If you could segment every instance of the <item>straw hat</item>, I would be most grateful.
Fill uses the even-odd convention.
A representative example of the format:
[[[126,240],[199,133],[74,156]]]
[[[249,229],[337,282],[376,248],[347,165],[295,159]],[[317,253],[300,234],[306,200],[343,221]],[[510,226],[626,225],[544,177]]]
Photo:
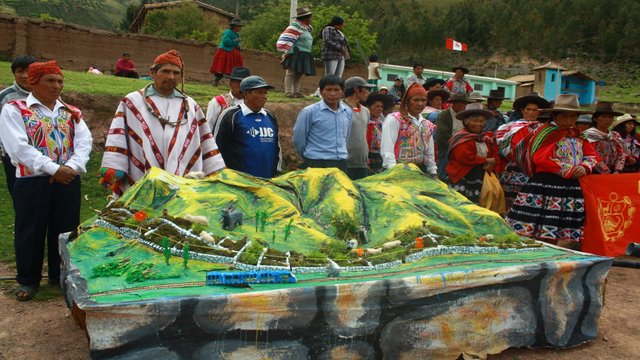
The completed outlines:
[[[638,123],[639,125],[640,121],[633,115],[627,113],[625,114],[617,117],[615,121],[611,124],[610,129],[613,129],[619,125],[625,123],[629,121],[635,121],[637,125]]]

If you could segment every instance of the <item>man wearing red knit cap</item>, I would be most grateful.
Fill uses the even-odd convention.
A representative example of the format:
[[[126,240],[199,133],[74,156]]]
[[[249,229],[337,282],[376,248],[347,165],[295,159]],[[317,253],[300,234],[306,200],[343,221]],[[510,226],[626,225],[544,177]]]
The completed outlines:
[[[105,151],[102,162],[100,182],[112,189],[115,195],[119,195],[144,175],[152,167],[158,167],[176,175],[184,176],[191,172],[201,172],[208,175],[223,169],[225,165],[200,106],[182,91],[177,89],[177,84],[183,85],[184,63],[178,51],[172,50],[156,57],[150,71],[153,82],[142,89],[128,94],[120,103],[110,127],[105,146]]]
[[[414,163],[424,172],[433,176],[437,175],[437,169],[435,161],[433,134],[436,128],[431,122],[423,118],[421,114],[427,102],[427,92],[419,83],[413,83],[407,90],[400,103],[400,111],[388,114],[383,123],[381,138],[381,148],[380,152],[383,160],[383,168],[388,169],[399,163]]]
[[[37,292],[41,278],[46,233],[49,284],[60,284],[60,258],[58,252],[58,237],[60,233],[75,230],[79,224],[80,200],[80,174],[85,173],[92,146],[91,134],[78,109],[60,100],[64,79],[62,72],[55,61],[31,63],[28,69],[28,82],[33,89],[26,99],[12,101],[3,107],[0,120],[5,126],[0,136],[7,152],[16,168],[16,181],[14,185],[15,232],[15,245],[18,289],[15,294],[17,300],[30,300]]]

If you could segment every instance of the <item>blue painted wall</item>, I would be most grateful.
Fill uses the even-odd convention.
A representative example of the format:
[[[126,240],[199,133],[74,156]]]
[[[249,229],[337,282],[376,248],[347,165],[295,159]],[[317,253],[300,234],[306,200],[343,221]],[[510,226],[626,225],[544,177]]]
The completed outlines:
[[[557,69],[546,69],[545,76],[544,98],[550,101],[555,99],[556,96],[559,91],[561,92],[561,85],[560,87],[562,75],[561,74],[561,70]]]
[[[581,105],[585,106],[593,104],[595,101],[595,81],[581,78],[576,76],[570,76],[562,79],[562,93],[567,94],[575,94],[579,96],[579,100]]]

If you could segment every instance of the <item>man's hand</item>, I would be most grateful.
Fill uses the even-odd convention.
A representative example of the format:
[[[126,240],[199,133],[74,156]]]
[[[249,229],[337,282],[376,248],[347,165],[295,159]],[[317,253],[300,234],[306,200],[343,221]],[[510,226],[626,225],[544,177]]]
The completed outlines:
[[[51,177],[50,176],[49,182],[52,183],[56,182],[61,183],[65,185],[69,185],[75,178],[79,174],[75,170],[68,166],[62,164],[58,169],[56,173]]]
[[[581,178],[583,176],[587,175],[587,173],[584,167],[580,166],[577,166],[572,169],[572,178],[577,179]]]

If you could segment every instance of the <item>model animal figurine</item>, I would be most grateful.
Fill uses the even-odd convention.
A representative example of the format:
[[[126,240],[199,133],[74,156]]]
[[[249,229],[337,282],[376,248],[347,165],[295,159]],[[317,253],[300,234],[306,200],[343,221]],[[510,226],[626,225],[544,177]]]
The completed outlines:
[[[241,211],[235,209],[232,203],[229,203],[226,208],[222,210],[221,221],[223,230],[232,231],[235,227],[243,224],[243,215]]]

